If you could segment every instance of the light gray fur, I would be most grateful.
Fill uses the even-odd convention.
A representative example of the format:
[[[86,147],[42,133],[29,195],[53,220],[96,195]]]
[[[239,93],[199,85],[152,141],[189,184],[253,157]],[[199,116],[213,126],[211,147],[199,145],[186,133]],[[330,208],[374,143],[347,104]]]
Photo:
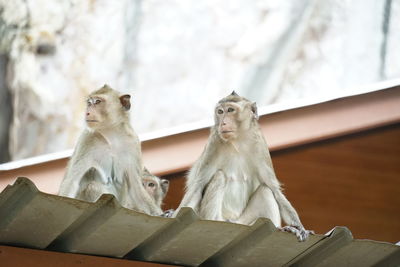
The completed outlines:
[[[258,125],[255,104],[241,97],[233,94],[221,100],[217,105],[216,111],[225,105],[233,104],[238,113],[236,118],[238,127],[236,135],[233,139],[225,140],[218,131],[221,121],[216,113],[215,118],[215,124],[211,129],[210,137],[202,154],[192,167],[188,175],[186,183],[186,192],[179,207],[173,215],[176,216],[181,207],[192,207],[202,219],[227,221],[245,224],[251,224],[259,217],[270,218],[277,228],[281,226],[281,217],[288,226],[280,229],[295,233],[299,240],[303,241],[308,238],[310,231],[305,230],[296,211],[282,192],[280,184],[275,174],[267,144]]]
[[[163,201],[169,189],[169,181],[166,179],[162,179],[152,174],[145,168],[142,177],[143,185],[145,188],[147,190],[148,184],[149,181],[153,182],[156,186],[153,192],[148,192],[152,190],[147,191],[151,196],[154,200],[157,206],[161,208],[163,204]]]
[[[105,115],[100,116],[107,116],[107,121],[102,122],[101,127],[86,127],[80,137],[67,167],[66,173],[60,187],[59,195],[90,201],[95,201],[104,193],[112,194],[118,199],[122,206],[152,215],[162,215],[162,210],[155,203],[145,190],[142,184],[141,177],[143,168],[140,142],[129,122],[128,112],[121,106],[118,92],[106,86],[92,94],[99,94],[106,99],[107,111]]]

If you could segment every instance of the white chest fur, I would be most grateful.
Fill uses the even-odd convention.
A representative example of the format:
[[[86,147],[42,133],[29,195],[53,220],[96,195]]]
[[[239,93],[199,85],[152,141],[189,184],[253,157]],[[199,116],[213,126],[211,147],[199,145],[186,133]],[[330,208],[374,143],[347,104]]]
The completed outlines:
[[[122,183],[123,179],[123,175],[130,164],[134,163],[132,156],[135,153],[134,148],[135,147],[130,140],[125,137],[111,132],[106,134],[102,133],[103,138],[104,141],[101,146],[99,144],[99,150],[94,152],[94,157],[97,162],[102,173],[104,185],[112,181],[115,183]],[[118,160],[115,159],[118,154]],[[139,154],[139,151],[135,152]]]
[[[254,168],[252,167],[251,160],[237,155],[223,160],[221,168],[226,176],[226,185],[223,198],[222,215],[225,220],[234,220],[239,217],[246,206],[251,196],[259,185]]]

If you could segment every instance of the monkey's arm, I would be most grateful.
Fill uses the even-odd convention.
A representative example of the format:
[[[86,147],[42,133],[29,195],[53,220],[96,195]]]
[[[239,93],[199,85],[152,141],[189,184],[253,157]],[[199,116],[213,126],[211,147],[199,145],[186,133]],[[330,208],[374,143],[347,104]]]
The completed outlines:
[[[186,191],[184,196],[178,208],[174,211],[173,217],[176,217],[182,207],[189,207],[193,209],[197,213],[199,212],[200,204],[202,197],[203,190],[210,179],[210,175],[207,175],[206,167],[203,167],[203,158],[205,153],[203,151],[203,154],[199,160],[195,163],[190,171],[186,181]]]
[[[190,171],[187,177],[186,184],[186,191],[184,196],[179,206],[175,211],[173,217],[176,217],[182,207],[191,207],[197,214],[199,211],[200,205],[203,195],[204,189],[214,175],[217,171],[214,165],[209,163],[213,161],[215,152],[216,145],[214,143],[215,141],[212,133],[211,136],[199,159],[195,162]]]
[[[192,208],[195,212],[198,212],[200,204],[202,197],[203,186],[201,186],[199,182],[202,178],[198,176],[200,173],[199,164],[195,164],[191,170],[186,181],[186,191],[184,196],[179,206],[175,211],[172,217],[176,217],[182,207],[188,207]]]
[[[279,209],[281,216],[283,220],[288,226],[283,227],[282,230],[294,233],[298,237],[299,241],[305,241],[308,237],[310,233],[312,234],[313,232],[305,229],[300,220],[299,216],[294,208],[284,195],[281,190],[279,182],[272,168],[266,164],[260,169],[260,181],[266,185],[270,188],[278,204]]]
[[[79,193],[81,180],[90,168],[94,167],[102,177],[105,177],[104,173],[98,165],[93,159],[93,151],[90,150],[91,146],[83,145],[92,142],[96,142],[93,140],[93,136],[85,131],[80,137],[77,144],[74,152],[69,162],[62,182],[58,194],[66,197],[76,198]]]
[[[66,173],[60,187],[59,191],[59,195],[65,196],[73,198],[77,198],[81,191],[85,189],[86,183],[82,184],[83,180],[89,179],[90,180],[95,180],[102,185],[102,189],[103,193],[110,193],[117,196],[115,188],[106,188],[108,185],[107,175],[97,162],[94,162],[90,157],[86,157],[78,161],[73,160],[69,164],[67,168]]]
[[[200,217],[204,219],[209,220],[226,221],[223,216],[223,211],[224,194],[226,189],[227,183],[227,179],[223,171],[219,169],[215,174],[205,188],[202,195],[202,199],[200,203],[199,213]]]
[[[67,168],[66,173],[60,187],[58,195],[69,197],[72,198],[76,198],[79,192],[81,179],[88,170],[91,167],[86,167],[84,166],[89,165],[85,159],[83,162],[70,162],[70,163]]]

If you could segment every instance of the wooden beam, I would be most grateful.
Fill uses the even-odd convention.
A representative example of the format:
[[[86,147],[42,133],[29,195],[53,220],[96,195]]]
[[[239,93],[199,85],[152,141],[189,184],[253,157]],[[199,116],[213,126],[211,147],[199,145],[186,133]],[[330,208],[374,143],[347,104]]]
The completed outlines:
[[[115,267],[155,267],[170,266],[172,265],[159,264],[153,263],[119,259],[93,256],[78,254],[54,252],[32,249],[21,248],[8,246],[0,246],[0,266],[27,267],[25,266],[36,267],[75,267],[94,266],[98,267],[102,266]]]

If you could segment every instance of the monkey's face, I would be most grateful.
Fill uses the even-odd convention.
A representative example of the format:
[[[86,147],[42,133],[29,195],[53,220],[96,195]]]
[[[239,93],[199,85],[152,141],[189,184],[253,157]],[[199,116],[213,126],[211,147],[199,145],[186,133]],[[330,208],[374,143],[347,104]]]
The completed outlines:
[[[217,128],[217,132],[220,138],[224,141],[232,141],[236,139],[240,136],[244,136],[248,133],[250,128],[255,124],[258,119],[257,108],[256,103],[253,103],[244,98],[239,96],[235,93],[230,95],[227,97],[222,99],[217,105],[215,111],[215,125]]]
[[[169,187],[169,181],[165,179],[159,179],[158,177],[152,176],[147,176],[142,179],[142,183],[145,189],[149,194],[155,201],[162,201],[166,195],[168,191]]]
[[[86,102],[87,106],[86,109],[85,120],[89,128],[94,129],[94,130],[100,128],[104,124],[104,120],[106,115],[106,100],[104,97],[95,95],[93,96],[89,96]]]
[[[86,102],[87,104],[85,119],[88,127],[93,130],[97,130],[108,129],[112,128],[119,123],[128,119],[127,111],[130,109],[130,95],[125,95],[119,96],[116,92],[111,91],[101,94],[92,94],[88,97]]]
[[[144,187],[151,197],[156,198],[157,190],[158,192],[159,184],[154,179],[150,179],[144,178],[142,181]]]
[[[237,136],[239,125],[240,127],[239,115],[241,111],[241,106],[236,103],[232,102],[227,102],[217,106],[215,112],[216,124],[218,131],[218,135],[225,141],[234,140]]]

